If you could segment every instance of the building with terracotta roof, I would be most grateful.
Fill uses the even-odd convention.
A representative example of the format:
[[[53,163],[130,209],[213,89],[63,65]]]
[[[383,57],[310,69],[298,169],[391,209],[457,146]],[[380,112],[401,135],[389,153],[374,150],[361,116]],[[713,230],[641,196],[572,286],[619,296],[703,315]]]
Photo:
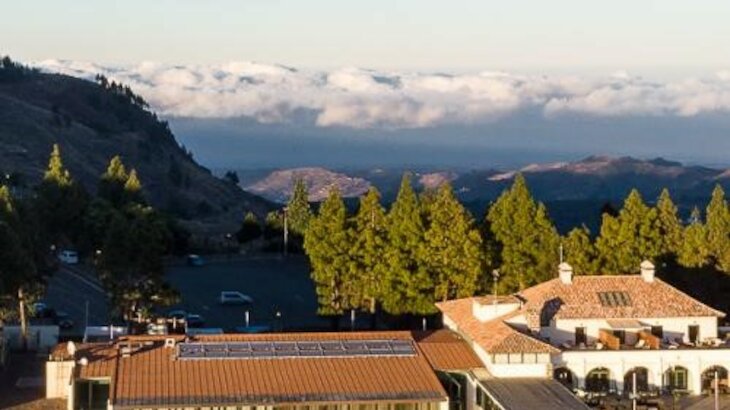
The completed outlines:
[[[437,374],[437,369],[482,365],[460,338],[445,339],[445,335],[424,342],[425,352],[408,332],[353,332],[336,333],[242,334],[186,337],[146,336],[123,337],[112,343],[100,343],[59,345],[52,353],[47,364],[47,396],[68,398],[68,409],[291,409],[304,406],[324,406],[327,410],[356,405],[358,409],[433,410],[448,408],[448,396]]]
[[[646,260],[640,267],[640,274],[611,276],[574,276],[570,265],[564,263],[559,266],[557,277],[513,295],[465,298],[436,304],[443,314],[444,325],[461,335],[470,345],[483,362],[490,378],[507,380],[525,378],[558,380],[573,391],[594,395],[631,393],[648,395],[660,392],[678,391],[697,394],[713,387],[716,382],[727,387],[730,364],[730,343],[718,333],[718,320],[726,315],[704,304],[655,277],[654,266]]]

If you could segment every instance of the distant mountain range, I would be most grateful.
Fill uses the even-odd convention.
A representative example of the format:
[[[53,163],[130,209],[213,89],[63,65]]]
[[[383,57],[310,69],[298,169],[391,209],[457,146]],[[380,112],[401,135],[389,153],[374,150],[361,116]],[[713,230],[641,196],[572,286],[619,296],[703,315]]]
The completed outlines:
[[[717,183],[730,189],[730,170],[696,166],[688,166],[661,158],[647,160],[628,157],[591,156],[580,161],[533,164],[514,170],[483,169],[467,171],[426,169],[412,170],[414,183],[419,189],[434,188],[445,181],[450,181],[460,199],[477,215],[481,216],[487,204],[497,198],[502,191],[509,186],[518,172],[524,174],[535,197],[545,202],[559,227],[565,229],[583,223],[595,228],[599,219],[601,207],[607,203],[618,207],[631,189],[637,188],[649,203],[654,202],[663,188],[668,188],[683,214],[688,214],[693,206],[704,207],[712,189]],[[290,196],[292,178],[303,178],[310,188],[310,197],[313,202],[322,201],[330,185],[337,185],[344,197],[354,198],[361,195],[372,184],[380,190],[386,203],[395,199],[404,169],[378,169],[337,171],[320,168],[295,168],[256,175],[249,173],[246,189],[276,202],[285,202]]]

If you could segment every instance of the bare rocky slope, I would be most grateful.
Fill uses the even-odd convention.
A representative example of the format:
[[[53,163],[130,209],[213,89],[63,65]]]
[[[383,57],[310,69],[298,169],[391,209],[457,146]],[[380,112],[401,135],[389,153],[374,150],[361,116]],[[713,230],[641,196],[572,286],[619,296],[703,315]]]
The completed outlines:
[[[344,198],[357,197],[366,193],[371,183],[362,178],[352,177],[342,173],[333,172],[323,168],[309,167],[273,171],[264,178],[250,185],[246,186],[246,190],[255,193],[273,201],[282,203],[287,201],[291,195],[294,182],[298,179],[302,179],[308,187],[309,201],[316,202],[322,201],[327,197],[330,187],[337,186]]]
[[[58,143],[61,148],[64,162],[75,178],[92,193],[96,188],[97,182],[112,156],[120,155],[127,166],[137,170],[143,183],[145,195],[152,204],[177,216],[194,232],[204,234],[228,232],[240,223],[242,212],[250,210],[262,215],[271,207],[270,203],[212,175],[209,170],[197,164],[189,153],[179,145],[167,126],[123,89],[112,89],[92,82],[63,75],[42,73],[16,67],[10,68],[0,66],[0,170],[21,188],[33,186],[41,178],[53,144]]]

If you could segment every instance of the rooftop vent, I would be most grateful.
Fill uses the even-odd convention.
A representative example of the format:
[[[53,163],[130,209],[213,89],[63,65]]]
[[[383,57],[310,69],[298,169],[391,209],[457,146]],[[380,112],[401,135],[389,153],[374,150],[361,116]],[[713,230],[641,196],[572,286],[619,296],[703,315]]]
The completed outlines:
[[[654,281],[655,271],[655,265],[648,260],[644,260],[640,265],[641,277],[645,282],[650,283]]]
[[[176,342],[174,338],[166,338],[165,341],[164,347],[167,348],[174,348],[176,344]]]

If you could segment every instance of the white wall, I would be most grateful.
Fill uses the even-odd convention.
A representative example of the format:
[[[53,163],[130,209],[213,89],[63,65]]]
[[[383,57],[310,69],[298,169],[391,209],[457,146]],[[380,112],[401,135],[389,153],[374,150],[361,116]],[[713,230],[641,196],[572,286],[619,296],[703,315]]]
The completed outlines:
[[[643,318],[635,319],[647,326],[657,325],[663,327],[664,339],[673,340],[678,337],[681,338],[688,337],[688,325],[699,325],[700,329],[699,336],[700,340],[717,337],[717,318],[713,317],[687,317],[685,318]],[[556,319],[551,323],[551,327],[546,329],[542,329],[541,333],[550,338],[552,344],[558,346],[565,342],[573,343],[575,339],[574,333],[576,327],[585,327],[589,343],[595,343],[598,337],[600,329],[611,329],[606,319]],[[627,330],[627,334],[633,331]]]
[[[585,377],[592,369],[600,367],[608,368],[618,390],[623,390],[623,379],[625,374],[634,367],[646,367],[649,372],[649,382],[650,386],[662,387],[663,373],[674,366],[681,366],[687,368],[689,380],[688,385],[689,390],[696,394],[701,393],[701,373],[711,367],[717,365],[723,366],[730,371],[730,349],[705,349],[689,348],[687,349],[637,350],[600,351],[590,350],[567,351],[553,357],[553,368],[566,367],[573,372],[574,381],[579,387],[583,387]]]
[[[71,359],[67,361],[50,361],[46,362],[46,372],[45,376],[46,382],[46,398],[50,399],[57,398],[68,398],[71,390],[71,380],[74,363]]]
[[[490,364],[492,363],[486,365],[488,370],[493,376],[500,378],[523,378],[527,377],[532,378],[545,378],[550,377],[550,363],[520,364]]]
[[[475,299],[472,303],[472,313],[480,322],[486,322],[509,313],[515,311],[520,308],[520,303],[488,303],[482,304]]]

